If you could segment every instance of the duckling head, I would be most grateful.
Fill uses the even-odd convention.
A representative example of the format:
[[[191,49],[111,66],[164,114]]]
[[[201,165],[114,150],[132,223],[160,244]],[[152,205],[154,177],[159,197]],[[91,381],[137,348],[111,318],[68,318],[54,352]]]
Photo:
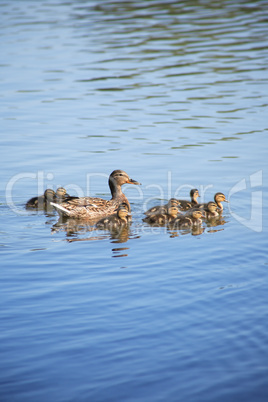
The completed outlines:
[[[46,200],[53,200],[56,194],[55,193],[52,189],[46,189],[44,193],[44,196]]]
[[[190,194],[191,199],[192,199],[196,200],[199,196],[200,197],[198,189],[191,189]]]
[[[66,194],[66,189],[62,187],[59,187],[56,191],[56,195],[59,197],[64,197]]]
[[[204,217],[203,212],[199,209],[195,209],[194,211],[193,209],[192,216],[194,219],[199,219],[203,217]]]
[[[168,215],[169,215],[174,218],[177,217],[178,213],[178,206],[174,206],[172,205],[168,207]]]
[[[120,219],[125,220],[126,220],[127,216],[130,216],[129,209],[126,203],[121,203],[123,204],[120,204],[117,210],[117,214]]]
[[[174,198],[171,198],[168,202],[168,206],[170,207],[172,206],[177,207],[181,205],[178,199]]]
[[[207,205],[207,209],[208,207],[209,212],[215,212],[217,208],[217,204],[216,203],[211,201],[211,203],[210,201]]]
[[[127,209],[128,212],[130,212],[130,210],[129,205],[125,202],[123,202],[119,205],[118,210],[119,208],[123,208]]]
[[[219,192],[215,194],[214,199],[216,203],[219,202],[223,202],[223,201],[228,203],[230,201],[226,200],[226,199],[225,195],[223,193]]]

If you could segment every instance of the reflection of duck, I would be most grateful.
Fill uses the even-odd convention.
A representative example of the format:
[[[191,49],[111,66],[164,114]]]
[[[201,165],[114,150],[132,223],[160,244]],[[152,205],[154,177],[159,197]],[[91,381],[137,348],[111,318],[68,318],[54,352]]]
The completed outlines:
[[[180,203],[177,199],[173,198],[171,198],[168,202],[167,204],[163,205],[155,206],[146,211],[144,214],[148,216],[152,214],[160,213],[164,213],[165,214],[167,212],[168,208],[172,206],[177,207],[181,204]]]
[[[143,219],[143,221],[150,224],[163,225],[166,223],[173,221],[177,216],[178,214],[178,207],[176,206],[172,206],[172,205],[168,207],[167,210],[163,211],[160,208],[159,212],[152,213]]]
[[[199,197],[199,193],[197,189],[191,189],[190,194],[191,201],[183,200],[178,200],[180,204],[179,208],[183,211],[187,210],[196,206],[198,206],[198,203],[197,198]]]
[[[217,192],[214,197],[214,200],[217,205],[217,207],[219,211],[223,211],[223,207],[222,202],[229,202],[226,198],[224,194],[220,192]],[[208,204],[209,203],[201,203],[203,204],[199,204],[199,208],[207,208]]]
[[[96,223],[96,227],[99,229],[107,229],[111,231],[113,230],[117,230],[127,225],[131,222],[131,216],[129,212],[128,206],[125,202],[121,204],[120,204],[117,210],[117,212],[109,216],[107,216],[103,218]]]
[[[61,203],[60,205],[56,203],[51,203],[55,208],[59,214],[59,215],[68,217],[90,219],[97,219],[103,216],[108,215],[114,213],[120,204],[120,203],[125,202],[128,206],[130,212],[130,205],[128,200],[121,190],[121,186],[126,183],[138,185],[139,183],[132,179],[130,179],[127,173],[121,170],[115,170],[110,174],[109,181],[109,185],[112,197],[111,200],[105,200],[100,198],[92,197],[82,197],[74,198],[72,197]]]
[[[212,202],[208,202],[206,206],[204,206],[203,211],[204,214],[207,219],[215,218],[215,217],[219,216],[219,213],[217,211],[218,206],[217,205],[215,202],[211,201]]]
[[[46,189],[43,195],[31,198],[31,199],[27,201],[26,206],[27,209],[36,208],[47,208],[50,204],[50,202],[54,200],[56,196],[55,192],[51,189]]]
[[[201,219],[203,215],[202,211],[198,209],[193,209],[183,216],[179,216],[174,220],[170,223],[170,227],[173,229],[177,228],[180,229],[192,227],[197,226],[202,224],[202,219]]]

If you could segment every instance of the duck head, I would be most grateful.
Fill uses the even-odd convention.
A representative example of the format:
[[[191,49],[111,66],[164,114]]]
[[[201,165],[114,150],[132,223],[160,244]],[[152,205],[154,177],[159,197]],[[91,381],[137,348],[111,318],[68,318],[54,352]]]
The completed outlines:
[[[168,207],[168,215],[170,215],[170,216],[175,218],[176,216],[177,218],[178,212],[178,207],[174,205],[172,205]]]
[[[127,217],[131,215],[129,211],[129,208],[127,204],[125,203],[121,203],[117,209],[117,214],[120,219],[125,220],[126,220]]]
[[[219,192],[215,194],[214,199],[216,203],[220,202],[224,202],[223,201],[228,203],[230,201],[226,200],[226,199],[225,195],[223,193]]]
[[[51,199],[51,202],[54,198],[56,194],[55,193],[52,189],[46,189],[44,193],[44,197],[45,199],[50,201]]]
[[[200,197],[198,189],[192,189],[190,192],[190,196],[191,200],[197,203],[197,198]]]
[[[130,184],[138,185],[142,184],[130,178],[127,173],[122,170],[115,170],[110,174],[109,179],[109,185],[116,186],[121,186],[124,184]]]
[[[61,187],[59,187],[56,191],[56,195],[59,197],[64,197],[66,194],[67,193],[65,188]]]
[[[210,201],[207,205],[207,209],[208,207],[209,212],[215,212],[217,209],[217,205],[216,203],[211,201],[211,203]]]
[[[199,209],[195,209],[194,211],[193,209],[192,216],[194,219],[200,219],[203,217],[204,217],[203,212]]]

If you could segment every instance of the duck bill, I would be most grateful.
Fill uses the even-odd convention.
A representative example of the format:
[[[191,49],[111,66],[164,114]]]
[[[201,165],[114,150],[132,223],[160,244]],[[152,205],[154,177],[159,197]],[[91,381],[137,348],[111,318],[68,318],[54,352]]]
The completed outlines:
[[[229,203],[229,201],[225,199],[224,201],[228,203]]]
[[[128,179],[130,180],[126,183],[137,185],[141,185],[142,184],[132,179]]]

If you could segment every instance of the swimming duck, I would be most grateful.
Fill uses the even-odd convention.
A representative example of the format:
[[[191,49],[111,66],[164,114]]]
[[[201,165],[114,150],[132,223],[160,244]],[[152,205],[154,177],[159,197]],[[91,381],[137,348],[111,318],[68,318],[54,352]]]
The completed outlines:
[[[214,200],[217,205],[218,211],[223,211],[223,207],[222,203],[223,201],[228,203],[229,202],[226,198],[224,194],[220,192],[217,192],[214,196]],[[207,208],[208,204],[209,203],[201,203],[203,204],[199,204],[199,208]]]
[[[131,221],[131,216],[127,203],[123,202],[119,206],[114,214],[105,217],[101,219],[96,223],[96,227],[99,229],[117,230],[124,226],[128,225]]]
[[[61,187],[59,187],[58,189],[57,187],[56,194],[56,201],[60,201],[61,202],[68,198],[71,198],[69,194],[67,194],[67,192],[65,188]]]
[[[177,199],[173,198],[171,198],[168,202],[167,204],[163,205],[155,206],[146,211],[144,214],[148,216],[152,214],[161,213],[167,213],[169,207],[172,206],[178,207],[180,204],[180,203]]]
[[[131,210],[129,202],[127,198],[123,193],[121,187],[122,185],[127,183],[137,185],[141,184],[140,183],[130,178],[127,173],[121,170],[114,170],[110,175],[108,181],[112,197],[111,200],[107,200],[95,197],[72,197],[61,203],[60,205],[56,203],[50,202],[61,216],[83,219],[97,219],[103,217],[101,216],[109,215],[115,212],[119,205],[123,202],[127,204],[130,213]]]
[[[208,202],[206,206],[203,208],[203,212],[206,218],[209,219],[219,216],[219,213],[217,211],[218,206],[217,205],[215,202],[211,201],[212,202]]]
[[[183,216],[179,216],[174,220],[171,222],[169,226],[173,228],[181,229],[185,228],[194,227],[202,224],[202,220],[203,212],[200,210],[196,208],[197,209],[193,209]]]
[[[184,211],[194,207],[196,207],[198,206],[198,202],[197,199],[200,195],[199,194],[198,189],[191,189],[190,194],[191,201],[183,200],[178,200],[180,204],[180,210]]]
[[[158,211],[150,214],[143,219],[143,221],[150,224],[161,225],[165,224],[174,220],[178,215],[178,207],[176,206],[170,205],[165,211],[161,210]]]
[[[50,204],[50,202],[54,200],[56,196],[56,193],[51,189],[46,189],[43,195],[31,198],[31,199],[27,201],[26,206],[27,209],[36,208],[42,209],[43,208],[47,208]]]

